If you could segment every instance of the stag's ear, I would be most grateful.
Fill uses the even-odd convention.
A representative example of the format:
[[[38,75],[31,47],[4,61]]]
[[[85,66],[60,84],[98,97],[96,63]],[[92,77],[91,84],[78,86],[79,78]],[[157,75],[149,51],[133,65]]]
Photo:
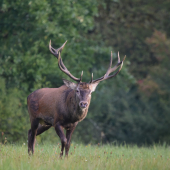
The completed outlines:
[[[90,84],[91,93],[92,92],[94,92],[96,88],[99,83],[94,83]]]
[[[65,79],[63,79],[64,84],[68,87],[74,90],[76,90],[77,86],[77,84],[72,82]]]

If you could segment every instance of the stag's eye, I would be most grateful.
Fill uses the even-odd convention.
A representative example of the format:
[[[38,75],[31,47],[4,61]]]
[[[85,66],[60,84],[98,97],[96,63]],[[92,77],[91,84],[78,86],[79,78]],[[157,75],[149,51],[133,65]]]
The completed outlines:
[[[79,93],[79,90],[76,90],[77,93]]]

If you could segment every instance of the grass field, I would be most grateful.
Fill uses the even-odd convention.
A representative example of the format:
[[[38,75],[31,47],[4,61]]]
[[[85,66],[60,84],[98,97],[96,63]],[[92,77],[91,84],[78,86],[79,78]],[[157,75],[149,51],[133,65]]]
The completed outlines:
[[[17,144],[17,145],[8,144],[6,145],[0,145],[0,169],[3,170],[39,170],[37,169],[46,170],[58,169],[81,170],[106,170],[104,169],[113,170],[131,170],[129,169],[138,170],[166,170],[170,170],[170,147],[159,146],[145,147],[129,146],[125,146],[97,145],[86,145],[88,146],[73,143],[70,148],[69,157],[61,159],[59,158],[60,148],[60,144],[53,145],[49,144],[40,145],[36,145],[35,152],[34,156],[29,157],[27,153],[27,145],[23,143],[22,145]]]

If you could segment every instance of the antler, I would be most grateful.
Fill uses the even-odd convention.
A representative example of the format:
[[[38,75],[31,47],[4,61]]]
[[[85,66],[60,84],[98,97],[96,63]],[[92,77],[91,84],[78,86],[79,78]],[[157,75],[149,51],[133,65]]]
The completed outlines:
[[[53,55],[57,57],[58,61],[58,65],[61,71],[62,71],[69,76],[69,77],[78,82],[81,82],[82,81],[83,71],[82,72],[80,78],[77,78],[72,75],[68,70],[64,64],[63,62],[60,53],[61,55],[61,52],[63,49],[67,41],[59,48],[58,49],[54,49],[51,45],[51,41],[50,39],[49,48],[49,49]]]
[[[124,57],[122,61],[120,61],[119,52],[118,53],[118,63],[112,68],[111,69],[112,63],[112,51],[111,53],[110,64],[108,69],[105,75],[100,78],[99,78],[95,80],[93,80],[93,74],[92,72],[92,77],[90,83],[99,83],[101,81],[109,79],[116,76],[120,71],[121,70],[123,65],[123,61],[125,60],[126,56]],[[119,66],[120,66],[119,70],[114,74],[109,76],[109,74],[116,70]]]

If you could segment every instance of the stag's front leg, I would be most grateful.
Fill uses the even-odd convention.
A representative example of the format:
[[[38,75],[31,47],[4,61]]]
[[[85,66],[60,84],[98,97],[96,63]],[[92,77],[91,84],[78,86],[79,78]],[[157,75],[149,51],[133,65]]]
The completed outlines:
[[[70,147],[70,143],[72,134],[75,129],[75,127],[76,127],[78,123],[75,123],[74,126],[73,126],[67,130],[66,131],[67,145],[66,143],[65,150],[65,155],[68,156],[69,149]]]
[[[57,133],[61,140],[61,146],[62,144],[60,156],[61,158],[63,156],[63,152],[66,144],[67,144],[67,140],[64,134],[64,132],[63,127],[59,124],[57,123],[55,126],[56,133]]]

